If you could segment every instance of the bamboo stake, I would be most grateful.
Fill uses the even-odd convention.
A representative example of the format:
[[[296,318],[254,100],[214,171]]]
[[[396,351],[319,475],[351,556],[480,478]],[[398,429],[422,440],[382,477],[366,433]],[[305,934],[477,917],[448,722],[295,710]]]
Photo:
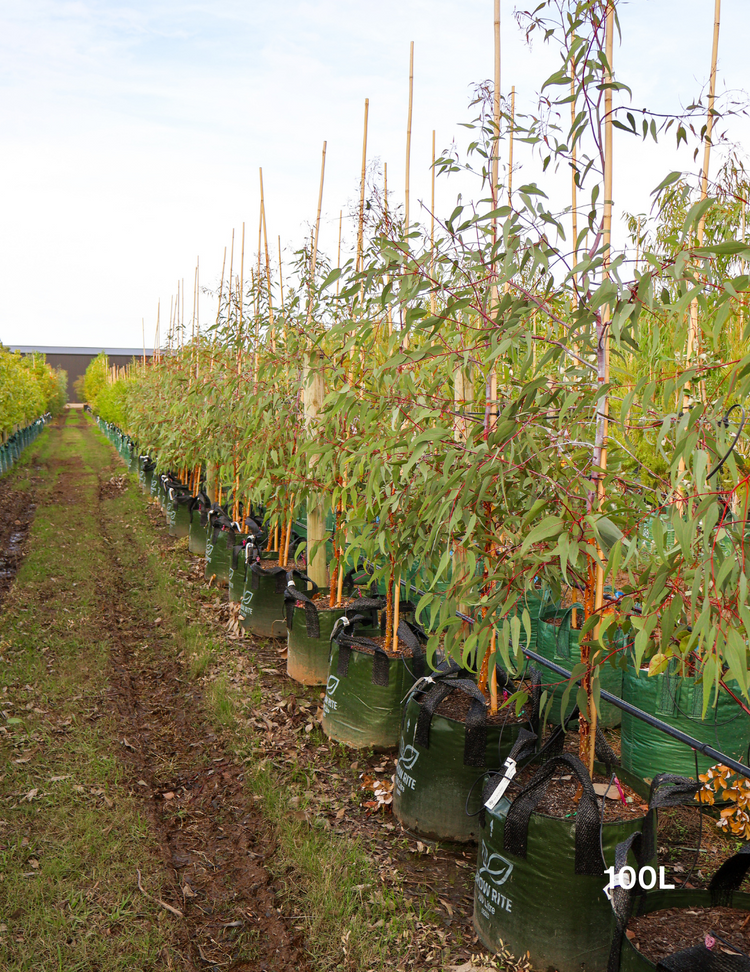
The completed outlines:
[[[239,283],[239,315],[238,334],[237,357],[237,373],[239,377],[241,369],[241,365],[244,319],[244,260],[245,238],[245,223],[243,220],[242,227],[241,250],[241,263]]]
[[[222,266],[221,280],[220,289],[219,299],[217,309],[216,324],[218,328],[220,316],[221,302],[223,294],[223,288],[225,268],[227,249],[225,245]]]
[[[613,150],[612,89],[609,85],[605,92],[604,192],[602,233],[603,241],[603,276],[609,280],[609,266],[611,259],[612,198],[613,194]],[[598,452],[597,498],[599,511],[603,513],[605,498],[605,485],[604,480],[607,467],[608,404],[608,394],[604,393],[599,399],[596,444]],[[606,386],[609,381],[610,362],[609,357],[611,307],[607,304],[601,310],[601,335],[598,342],[601,348],[598,365],[598,381],[601,386]],[[599,558],[595,570],[595,588],[594,611],[598,619],[593,632],[594,641],[599,637],[603,601],[604,571],[602,566],[603,554],[599,549]],[[593,776],[597,714],[592,693],[589,693],[590,704],[588,733],[583,732],[582,745],[588,742],[587,751],[589,774]],[[608,0],[605,28],[605,48],[607,63],[607,82],[611,85],[612,75],[614,24],[614,9],[612,0]],[[581,660],[587,665],[590,661],[590,651],[586,651]]]
[[[413,94],[414,52],[414,42],[410,41],[410,50],[409,85],[406,151],[405,184],[405,236],[408,236],[410,221],[410,163],[411,141]]]
[[[714,111],[721,5],[721,0],[715,0],[714,25],[709,86],[708,109],[705,139],[704,156],[701,179],[700,201],[704,200],[707,196],[711,143],[714,120]],[[699,343],[698,306],[698,301],[696,297],[691,303],[686,357],[689,368],[695,350]],[[704,239],[705,219],[703,214],[699,221],[697,235],[697,246],[702,247]]]
[[[143,369],[145,373],[146,361],[145,336],[145,318],[142,318],[142,332],[143,354]]]
[[[261,206],[265,255],[268,308],[271,349],[272,353],[275,354],[275,328],[271,295],[270,261],[267,236],[267,231],[263,182],[262,168],[260,168],[260,178]]]
[[[157,304],[157,318],[155,334],[155,338],[154,353],[156,354],[157,360],[159,359],[160,343],[160,298]]]
[[[308,530],[308,574],[313,582],[320,587],[328,586],[328,577],[325,553],[324,517],[322,510],[322,497],[311,495],[308,500],[307,526]],[[305,357],[304,390],[305,421],[308,427],[313,422],[322,406],[325,393],[319,356],[310,349]],[[324,142],[322,154],[320,183],[316,221],[313,235],[310,271],[306,334],[311,333],[314,298],[314,284],[322,206],[327,142]],[[312,554],[313,545],[317,547],[316,554]]]
[[[310,282],[308,301],[307,324],[309,329],[312,320],[314,277],[315,273],[321,216],[325,168],[325,162],[327,142],[324,142],[322,152],[321,173],[316,221],[314,232],[311,257]]]
[[[433,282],[430,297],[430,305],[431,315],[434,316],[436,311],[436,300],[434,288],[434,279],[435,257],[434,243],[435,233],[435,182],[436,176],[435,172],[436,150],[435,152],[436,134],[434,129],[432,132],[432,155],[431,178],[431,222],[430,239],[431,250],[430,273]]]
[[[286,531],[286,536],[284,540],[283,561],[282,566],[286,567],[288,563],[290,541],[293,522],[293,515],[295,494],[292,492],[290,501],[288,523]]]
[[[493,210],[498,209],[500,132],[501,72],[501,15],[500,0],[494,0],[494,74],[493,97],[493,134],[494,142],[491,157],[491,194]],[[497,372],[494,363],[489,368],[485,384],[485,408],[484,435],[486,439],[496,425],[497,391]],[[490,315],[494,314],[498,306],[498,289],[496,279],[496,246],[498,239],[498,218],[496,214],[492,221],[492,246],[490,304]],[[493,650],[496,646],[492,639],[482,663],[479,680],[479,688],[486,695],[490,660]],[[493,522],[493,513],[491,504],[486,504],[488,525],[492,528]],[[488,559],[492,552],[490,548],[487,552]],[[483,617],[487,614],[485,609]]]
[[[492,156],[492,177],[491,193],[494,210],[498,208],[499,157],[500,145],[501,67],[501,15],[500,0],[494,0],[494,74],[493,105],[494,149]],[[496,367],[492,365],[489,372],[486,389],[485,432],[488,436],[495,423],[497,392],[497,378]],[[498,293],[496,281],[496,264],[495,249],[498,239],[498,217],[494,216],[492,224],[493,256],[491,270],[492,283],[490,307],[493,314],[498,302]]]
[[[398,629],[400,621],[400,577],[396,577],[394,581],[393,608],[393,621],[392,644],[392,651],[395,655],[398,650]]]
[[[514,139],[515,109],[515,85],[511,89],[511,124],[509,134],[509,151],[508,174],[508,206],[510,209],[512,202],[513,157]]]
[[[337,268],[341,269],[341,252],[342,228],[343,211],[340,210],[338,240],[337,263]],[[340,289],[340,278],[337,282],[337,296],[339,295]]]
[[[196,270],[196,332],[195,355],[194,363],[195,365],[195,377],[198,378],[199,374],[199,355],[198,348],[200,336],[200,325],[199,308],[200,286],[199,263],[199,257],[197,257]]]
[[[235,231],[233,227],[232,233],[230,253],[230,265],[228,279],[228,299],[227,322],[228,329],[232,301],[234,300],[233,285],[233,265],[234,245]]]
[[[573,142],[571,159],[572,163],[571,188],[571,197],[572,203],[571,207],[572,221],[573,249],[573,255],[574,267],[578,262],[578,229],[576,168],[577,166],[577,143]],[[575,69],[572,64],[571,69],[571,131],[574,125],[576,116],[575,89]],[[574,274],[574,288],[577,288],[577,278]]]
[[[366,174],[367,140],[368,132],[369,99],[366,98],[364,107],[363,140],[361,168],[360,202],[359,211],[357,247],[357,269],[358,273],[362,269],[363,257],[364,235],[364,217]]]

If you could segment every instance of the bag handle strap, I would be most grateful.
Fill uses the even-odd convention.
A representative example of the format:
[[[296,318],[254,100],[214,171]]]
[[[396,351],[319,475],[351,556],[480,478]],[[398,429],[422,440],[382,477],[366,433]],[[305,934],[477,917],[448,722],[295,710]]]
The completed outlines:
[[[576,812],[575,837],[575,873],[590,876],[604,876],[604,867],[599,848],[599,810],[592,782],[587,769],[578,757],[566,752],[548,760],[538,771],[529,783],[518,793],[510,807],[505,821],[504,840],[505,850],[525,859],[527,855],[528,828],[531,815],[546,793],[555,770],[559,767],[564,767],[577,777],[582,789],[582,793]]]

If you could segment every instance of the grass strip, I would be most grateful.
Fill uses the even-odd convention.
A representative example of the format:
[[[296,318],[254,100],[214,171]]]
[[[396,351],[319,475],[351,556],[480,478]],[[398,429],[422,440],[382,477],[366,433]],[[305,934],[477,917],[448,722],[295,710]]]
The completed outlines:
[[[149,889],[158,895],[162,870],[157,848],[139,807],[123,786],[123,767],[117,756],[115,729],[107,705],[108,644],[98,635],[95,581],[105,575],[107,566],[95,513],[99,481],[114,464],[112,454],[83,430],[83,417],[72,412],[63,428],[47,428],[3,483],[8,488],[32,488],[37,504],[26,556],[0,617],[0,742],[3,770],[0,776],[0,967],[9,970],[102,970],[139,970],[172,967],[170,923],[175,920],[137,890],[136,869],[140,870]]]

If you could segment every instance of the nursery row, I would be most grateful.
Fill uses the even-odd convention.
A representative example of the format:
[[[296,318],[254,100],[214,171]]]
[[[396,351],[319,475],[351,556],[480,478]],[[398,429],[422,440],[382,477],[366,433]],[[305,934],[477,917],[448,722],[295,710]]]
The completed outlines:
[[[23,450],[33,442],[46,424],[53,416],[48,412],[28,425],[13,432],[0,446],[0,475],[6,473],[19,458]]]
[[[154,464],[121,431],[99,419],[99,425],[139,479],[142,487],[163,509],[170,535],[187,538],[191,553],[205,557],[206,581],[227,589],[229,599],[238,605],[240,625],[253,636],[286,638],[288,675],[302,683],[326,685],[321,727],[330,738],[354,747],[399,751],[392,795],[394,815],[415,834],[448,841],[478,841],[474,920],[480,939],[490,949],[509,947],[519,956],[528,951],[535,967],[603,969],[622,955],[622,968],[652,968],[622,935],[633,904],[624,888],[616,891],[612,906],[603,892],[608,867],[630,865],[639,873],[661,875],[661,886],[672,881],[657,860],[658,808],[692,803],[702,783],[683,778],[695,773],[698,758],[688,749],[669,748],[657,732],[626,718],[621,731],[621,758],[613,750],[618,735],[600,731],[618,724],[618,710],[603,704],[593,774],[578,760],[560,723],[574,724],[579,713],[563,688],[539,670],[527,669],[519,676],[498,672],[499,692],[506,699],[525,683],[528,699],[521,709],[506,705],[493,717],[471,673],[437,655],[429,672],[424,657],[425,632],[414,620],[414,605],[402,599],[399,654],[386,653],[381,646],[385,601],[365,568],[345,578],[343,603],[335,608],[319,597],[304,570],[302,523],[290,522],[283,540],[288,556],[264,549],[273,539],[261,510],[242,512],[242,527],[225,508],[174,475],[156,473]],[[605,686],[669,721],[744,759],[750,740],[750,718],[726,692],[709,705],[709,717],[702,721],[701,682],[673,671],[648,679],[631,664]],[[527,646],[571,666],[579,652],[573,608],[529,597],[525,606],[534,619]],[[729,905],[746,909],[747,896],[723,886],[729,864],[713,890],[692,891],[663,888],[637,901],[639,917],[669,906],[693,910],[715,903],[720,886]],[[542,690],[553,698],[547,725],[540,709]],[[733,879],[738,889],[745,871],[740,867]]]
[[[36,419],[45,414],[58,415],[62,410],[67,400],[67,372],[47,365],[44,355],[36,354],[23,357],[18,353],[9,352],[0,345],[0,444],[7,444],[9,438],[23,430],[32,428]]]
[[[453,146],[434,161],[433,176],[475,179],[476,195],[421,225],[392,205],[384,181],[362,179],[353,256],[333,262],[318,250],[324,170],[313,233],[284,273],[260,247],[246,280],[244,248],[220,280],[215,323],[204,329],[173,314],[165,350],[116,377],[101,358],[87,374],[87,400],[147,489],[164,505],[170,528],[206,559],[206,580],[227,587],[244,629],[260,637],[289,637],[289,676],[309,684],[326,684],[322,728],[331,738],[355,747],[400,748],[393,798],[396,816],[414,832],[479,843],[474,922],[484,943],[526,952],[539,967],[604,969],[615,925],[622,933],[632,901],[621,884],[612,891],[617,920],[603,891],[604,868],[629,860],[638,872],[654,863],[657,807],[681,801],[727,799],[720,825],[738,836],[749,836],[745,784],[727,775],[628,710],[616,740],[606,737],[620,720],[618,699],[708,742],[741,772],[750,741],[750,612],[747,608],[750,483],[744,410],[750,391],[746,209],[749,180],[731,155],[708,182],[713,126],[722,109],[715,99],[716,43],[707,107],[696,102],[679,117],[655,111],[639,131],[612,66],[616,3],[543,3],[520,20],[559,48],[561,63],[543,89],[544,110],[525,113],[481,85],[466,153]],[[612,243],[614,126],[622,138],[693,140],[703,155],[701,178],[669,172],[647,200],[652,215],[628,217],[632,237],[619,250]],[[556,171],[572,171],[571,204],[560,204]],[[522,182],[512,164],[514,146],[526,146]],[[529,650],[567,674],[528,665]],[[638,908],[662,907],[646,894]],[[616,800],[596,791],[616,786]]]

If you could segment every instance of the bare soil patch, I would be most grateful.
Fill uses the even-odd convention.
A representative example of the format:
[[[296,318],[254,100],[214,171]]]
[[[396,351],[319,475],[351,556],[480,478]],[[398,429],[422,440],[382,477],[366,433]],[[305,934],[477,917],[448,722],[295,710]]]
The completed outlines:
[[[27,536],[32,522],[35,509],[33,495],[30,491],[16,490],[4,482],[0,488],[0,607],[12,583],[24,557]]]

